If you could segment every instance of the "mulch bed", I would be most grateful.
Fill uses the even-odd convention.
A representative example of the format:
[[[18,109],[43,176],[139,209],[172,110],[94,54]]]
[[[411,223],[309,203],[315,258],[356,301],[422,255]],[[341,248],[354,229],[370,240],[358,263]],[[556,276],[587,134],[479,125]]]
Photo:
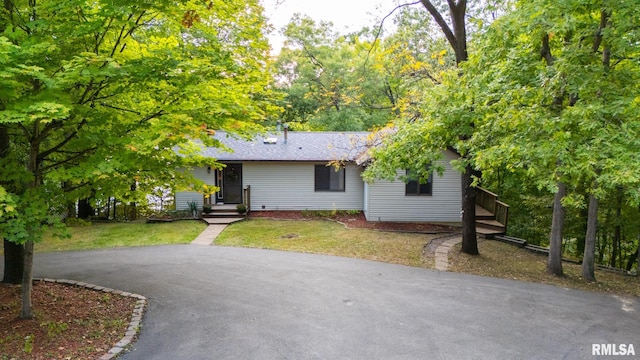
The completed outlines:
[[[109,294],[80,287],[74,287],[61,284],[36,281],[33,286],[31,301],[35,319],[27,320],[19,319],[21,304],[20,299],[21,289],[19,285],[0,284],[0,359],[32,360],[49,359],[72,359],[77,360],[96,359],[107,353],[124,335],[129,324],[129,319],[136,304],[136,299]]]
[[[367,221],[363,213],[351,214],[341,212],[326,215],[319,212],[287,211],[254,211],[250,213],[249,218],[267,218],[289,220],[318,220],[324,219],[336,221],[344,224],[350,228],[362,228],[386,231],[413,232],[422,233],[430,233],[432,234],[458,232],[461,228],[451,225],[420,222],[421,223],[409,222],[371,222]]]

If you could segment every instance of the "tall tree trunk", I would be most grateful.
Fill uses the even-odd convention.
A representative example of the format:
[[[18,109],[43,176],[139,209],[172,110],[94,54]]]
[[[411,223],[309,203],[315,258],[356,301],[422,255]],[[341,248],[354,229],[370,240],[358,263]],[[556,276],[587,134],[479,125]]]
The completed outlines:
[[[618,259],[620,259],[620,263],[622,262],[621,253],[621,215],[623,196],[623,192],[621,187],[619,187],[618,190],[616,208],[616,214],[614,230],[612,255],[611,257],[610,266],[614,267],[618,267]]]
[[[598,200],[594,194],[591,194],[590,197],[587,224],[587,230],[585,242],[585,248],[582,265],[582,275],[585,281],[591,282],[595,281],[595,242],[597,230]]]
[[[597,255],[597,262],[602,264],[603,262],[604,264],[604,256],[606,249],[607,239],[607,235],[605,231],[602,231],[599,237],[596,238],[600,240],[596,243]],[[584,249],[583,248],[582,253],[584,253]],[[585,230],[585,235],[586,233],[586,228]]]
[[[137,220],[137,209],[136,202],[130,202],[129,207],[126,212],[128,221],[133,221]],[[137,183],[134,181],[130,187],[132,194],[136,191],[137,187]]]
[[[23,274],[23,245],[15,243],[5,239],[3,239],[4,251],[4,269],[2,282],[6,283],[15,284],[21,283]],[[0,159],[1,159],[8,155],[10,150],[10,138],[8,129],[6,125],[0,125]],[[4,104],[0,103],[0,108],[4,108]],[[0,234],[0,238],[2,238],[2,234]]]
[[[28,240],[24,246],[24,266],[22,282],[21,300],[22,304],[20,318],[23,319],[32,319],[33,315],[31,303],[32,289],[33,273],[32,275],[33,263],[34,244],[33,240]]]
[[[22,308],[20,318],[25,319],[33,319],[33,314],[31,305],[32,285],[33,277],[32,273],[33,267],[33,258],[34,248],[33,231],[38,231],[34,229],[29,229],[30,235],[24,246],[24,259],[23,274],[21,292]],[[29,153],[29,159],[28,168],[33,176],[33,180],[29,183],[28,187],[33,190],[39,189],[42,185],[42,173],[40,167],[40,161],[39,157],[40,153],[39,130],[39,124],[36,120],[34,127],[34,140],[32,140]]]
[[[629,255],[628,259],[627,257],[626,271],[629,272],[631,271],[635,262],[637,261],[639,253],[640,253],[640,245],[636,250],[636,251]],[[637,276],[637,272],[636,270],[636,274]],[[639,266],[637,269],[640,268]]]
[[[95,209],[91,206],[90,201],[89,199],[80,199],[78,202],[78,218],[83,219],[88,219],[93,216],[95,215]]]
[[[76,218],[77,216],[77,202],[74,200],[68,200],[66,204],[66,218]],[[62,182],[62,188],[64,189],[65,193],[69,193],[71,188],[71,184],[67,181],[63,181],[65,182]]]
[[[462,221],[463,225],[462,242],[462,252],[472,255],[477,255],[479,254],[477,242],[475,219],[476,193],[476,189],[472,186],[474,170],[470,165],[466,165],[465,171],[462,175],[462,192],[463,196],[462,203]]]
[[[467,0],[447,1],[449,13],[449,24],[445,19],[439,9],[429,0],[419,0],[423,5],[441,30],[455,54],[456,62],[458,66],[462,63],[468,60],[467,44],[466,21]],[[476,189],[472,186],[474,171],[471,165],[467,165],[462,176],[462,212],[463,210],[462,223],[463,229],[462,252],[473,255],[479,254],[477,244],[475,217],[475,203]],[[460,140],[467,140],[472,135],[466,134],[460,134]],[[474,124],[469,124],[472,129]]]
[[[20,284],[23,277],[24,255],[24,247],[22,244],[18,244],[5,239],[4,242],[4,264],[3,283],[14,284]]]
[[[575,256],[579,256],[583,254],[584,252],[585,241],[584,234],[586,234],[586,230],[587,225],[586,221],[585,221],[582,228],[582,234],[584,235],[576,235],[576,251]],[[580,219],[586,219],[588,216],[588,202],[584,207],[579,210],[580,215]]]
[[[552,227],[550,237],[550,244],[549,255],[547,263],[547,270],[548,272],[557,276],[563,276],[562,261],[562,242],[565,214],[565,210],[562,204],[562,200],[566,194],[566,185],[560,181],[558,183],[558,190],[554,196],[552,222]]]

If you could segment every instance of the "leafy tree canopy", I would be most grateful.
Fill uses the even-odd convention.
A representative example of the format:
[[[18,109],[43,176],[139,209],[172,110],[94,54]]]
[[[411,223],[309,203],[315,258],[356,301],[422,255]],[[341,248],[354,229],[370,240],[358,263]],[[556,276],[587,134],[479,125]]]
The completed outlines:
[[[220,129],[239,134],[246,134],[256,129],[256,124],[277,110],[273,103],[268,43],[264,37],[265,21],[258,1],[230,2],[221,0],[201,1],[148,1],[19,0],[6,2],[0,20],[0,154],[2,186],[16,204],[16,211],[0,216],[0,232],[3,237],[32,246],[43,224],[54,222],[66,197],[75,198],[90,190],[132,197],[132,183],[149,188],[179,180],[192,181],[179,174],[175,169],[205,162],[198,154],[195,139],[215,146],[209,135]]]

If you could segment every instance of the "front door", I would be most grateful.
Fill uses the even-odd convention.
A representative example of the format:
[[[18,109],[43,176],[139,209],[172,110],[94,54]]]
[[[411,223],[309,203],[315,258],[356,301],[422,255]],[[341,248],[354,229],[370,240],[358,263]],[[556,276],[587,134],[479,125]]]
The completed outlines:
[[[221,192],[222,198],[218,197],[219,202],[222,202],[230,204],[237,204],[242,203],[242,164],[227,164],[225,168],[221,170],[222,174],[221,175]]]

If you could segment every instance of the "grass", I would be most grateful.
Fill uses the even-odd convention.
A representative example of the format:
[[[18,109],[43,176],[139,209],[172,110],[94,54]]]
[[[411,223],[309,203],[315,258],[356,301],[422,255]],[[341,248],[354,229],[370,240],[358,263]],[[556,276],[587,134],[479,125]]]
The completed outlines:
[[[434,268],[434,255],[423,254],[423,248],[435,235],[391,233],[362,229],[347,229],[339,224],[323,220],[303,221],[257,219],[234,224],[226,229],[216,240],[217,245],[259,248],[333,255],[373,260],[429,268]],[[480,256],[472,256],[461,253],[459,244],[450,251],[449,256],[450,271],[553,285],[561,287],[594,291],[623,295],[640,296],[639,278],[598,270],[596,273],[597,283],[585,283],[580,276],[581,270],[579,265],[564,263],[565,277],[557,277],[546,273],[546,257],[506,244],[495,241],[481,241],[479,245]]]
[[[342,225],[331,221],[321,220],[296,221],[284,220],[252,219],[247,221],[234,224],[226,228],[224,232],[216,239],[215,244],[225,246],[236,246],[332,255],[371,260],[414,266],[425,266],[422,256],[423,246],[436,235],[388,233],[366,229],[347,229]]]
[[[429,268],[434,268],[433,254],[423,254],[424,247],[435,235],[394,233],[363,229],[349,229],[335,222],[323,220],[290,220],[252,219],[230,225],[216,240],[215,245],[259,248],[340,256]],[[471,256],[461,253],[459,245],[449,253],[450,271],[555,285],[561,287],[603,292],[623,295],[640,296],[640,279],[600,270],[596,271],[597,283],[587,283],[582,280],[580,265],[563,263],[565,277],[556,277],[546,273],[546,257],[496,241],[484,241],[479,244],[480,256]],[[149,224],[141,222],[96,224],[84,227],[71,227],[71,239],[59,239],[45,233],[43,241],[36,244],[36,252],[46,252],[136,246],[190,243],[207,225],[198,221],[181,221],[180,222]]]
[[[495,241],[484,241],[479,243],[480,256],[472,256],[462,253],[460,245],[453,247],[449,254],[450,271],[546,284],[569,288],[610,293],[622,295],[640,296],[640,278],[623,275],[601,270],[596,271],[597,282],[587,283],[581,278],[581,265],[563,262],[564,277],[557,277],[546,272],[546,256],[530,252],[511,245]]]
[[[36,252],[46,252],[93,249],[133,246],[146,246],[168,244],[183,244],[191,242],[207,225],[199,221],[185,221],[149,224],[144,222],[114,223],[94,224],[90,226],[74,227],[69,228],[72,237],[62,239],[55,237],[50,233],[45,234],[43,240],[35,245]]]

